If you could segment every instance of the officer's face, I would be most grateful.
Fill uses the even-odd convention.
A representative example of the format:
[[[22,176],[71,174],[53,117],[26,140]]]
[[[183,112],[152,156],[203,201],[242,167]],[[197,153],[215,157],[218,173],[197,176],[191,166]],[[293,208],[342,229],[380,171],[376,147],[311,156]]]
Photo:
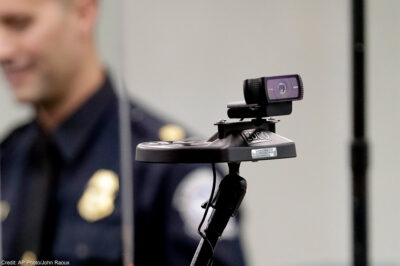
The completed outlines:
[[[54,101],[58,97],[62,97],[64,86],[68,83],[76,68],[81,49],[79,38],[79,21],[72,5],[66,5],[62,3],[63,0],[0,0],[0,64],[6,78],[12,87],[18,101],[36,104]]]

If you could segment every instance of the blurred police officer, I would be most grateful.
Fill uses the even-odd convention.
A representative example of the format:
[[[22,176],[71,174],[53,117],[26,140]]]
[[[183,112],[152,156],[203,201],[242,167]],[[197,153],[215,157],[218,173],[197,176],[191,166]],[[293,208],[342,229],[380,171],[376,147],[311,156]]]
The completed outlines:
[[[5,260],[48,260],[69,261],[70,265],[121,265],[122,252],[119,163],[118,102],[109,79],[99,59],[94,42],[94,30],[98,7],[97,0],[0,0],[0,61],[3,72],[10,85],[17,100],[32,106],[36,117],[30,122],[14,130],[1,144],[1,168],[2,184],[1,215],[3,231],[3,254]],[[187,165],[176,165],[140,164],[133,161],[135,182],[135,265],[188,265],[197,245],[196,227],[202,212],[198,206],[209,191],[210,183],[209,173],[203,168]],[[169,126],[147,112],[137,104],[132,103],[132,149],[139,142],[164,138],[172,133],[183,136],[183,132],[177,127]],[[244,265],[238,238],[238,224],[234,221],[227,227],[226,236],[220,243],[215,254],[215,265]]]

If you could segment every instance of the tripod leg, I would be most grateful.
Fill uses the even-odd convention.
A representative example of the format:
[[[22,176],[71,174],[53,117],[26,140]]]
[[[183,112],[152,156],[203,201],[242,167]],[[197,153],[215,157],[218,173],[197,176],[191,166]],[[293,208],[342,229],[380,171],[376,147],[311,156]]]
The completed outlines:
[[[207,266],[213,255],[214,249],[228,222],[231,217],[236,215],[238,209],[245,195],[247,187],[247,183],[246,180],[238,175],[239,169],[239,163],[229,163],[229,173],[220,183],[215,202],[215,208],[212,213],[207,226],[205,230],[205,234],[211,245],[202,238],[190,266]]]

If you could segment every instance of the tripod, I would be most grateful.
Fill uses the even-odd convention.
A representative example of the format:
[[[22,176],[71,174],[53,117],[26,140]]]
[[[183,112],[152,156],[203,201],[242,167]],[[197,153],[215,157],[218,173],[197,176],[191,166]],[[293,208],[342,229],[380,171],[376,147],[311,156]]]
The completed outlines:
[[[199,141],[153,142],[142,143],[137,146],[136,155],[136,159],[140,161],[150,162],[187,163],[206,163],[227,162],[229,169],[228,175],[224,177],[220,184],[216,196],[207,203],[213,210],[207,226],[191,263],[191,266],[207,266],[212,259],[215,247],[225,228],[230,218],[235,216],[246,193],[247,183],[245,179],[239,175],[240,162],[245,161],[252,161],[278,159],[296,157],[296,151],[294,142],[275,133],[277,120],[257,118],[249,121],[233,122],[229,123],[224,120],[214,124],[218,126],[218,132],[212,136],[209,140]]]
[[[246,193],[247,183],[245,179],[239,176],[239,171],[240,163],[234,163],[228,163],[229,169],[229,174],[222,179],[216,196],[211,203],[209,203],[214,210],[209,220],[207,228],[205,230],[205,236],[208,241],[203,238],[201,240],[191,263],[191,266],[209,265],[209,263],[212,259],[213,253],[218,240],[221,236],[230,218],[235,216]]]

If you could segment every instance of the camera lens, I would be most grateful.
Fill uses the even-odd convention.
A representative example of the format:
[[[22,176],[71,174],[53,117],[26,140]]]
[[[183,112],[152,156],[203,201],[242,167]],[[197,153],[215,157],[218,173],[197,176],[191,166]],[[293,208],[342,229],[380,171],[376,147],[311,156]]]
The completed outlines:
[[[278,88],[281,95],[284,95],[286,93],[287,89],[286,84],[281,82],[281,83],[278,84]]]
[[[264,77],[256,79],[249,79],[245,80],[244,85],[244,92],[246,104],[256,104],[263,105],[276,102],[287,102],[302,99],[303,94],[303,90],[300,77],[299,75],[284,75],[286,76]]]

